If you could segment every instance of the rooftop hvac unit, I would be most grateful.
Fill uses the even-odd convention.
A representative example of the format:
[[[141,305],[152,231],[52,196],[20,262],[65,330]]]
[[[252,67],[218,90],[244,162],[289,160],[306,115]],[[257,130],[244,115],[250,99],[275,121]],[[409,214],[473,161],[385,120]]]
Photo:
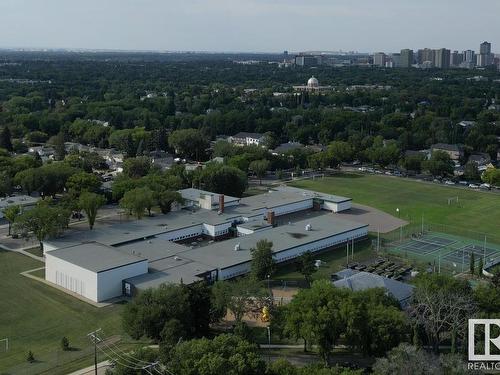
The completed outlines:
[[[241,249],[241,245],[242,244],[238,243],[234,246],[234,251],[239,251]]]
[[[307,224],[305,227],[306,232],[307,231],[311,231],[312,229],[312,228],[311,224]]]

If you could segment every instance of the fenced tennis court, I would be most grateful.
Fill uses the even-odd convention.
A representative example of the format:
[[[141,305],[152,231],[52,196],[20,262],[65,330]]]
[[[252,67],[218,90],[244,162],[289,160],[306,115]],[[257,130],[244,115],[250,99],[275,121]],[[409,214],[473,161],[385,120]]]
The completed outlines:
[[[493,263],[491,262],[500,261],[500,246],[487,243],[486,237],[482,242],[477,240],[444,233],[425,231],[404,237],[401,235],[399,240],[387,241],[384,244],[384,250],[391,254],[415,261],[432,268],[439,272],[456,273],[466,272],[469,271],[472,254],[474,254],[474,262],[476,268],[482,262],[483,265]]]

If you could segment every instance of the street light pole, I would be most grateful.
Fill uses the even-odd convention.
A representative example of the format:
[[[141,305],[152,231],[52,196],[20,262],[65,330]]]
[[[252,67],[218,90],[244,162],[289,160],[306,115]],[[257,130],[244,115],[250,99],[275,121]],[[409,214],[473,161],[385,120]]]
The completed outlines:
[[[90,333],[86,336],[90,337],[94,344],[94,369],[95,375],[97,375],[97,344],[100,340],[97,334],[97,333],[102,330],[100,328]]]

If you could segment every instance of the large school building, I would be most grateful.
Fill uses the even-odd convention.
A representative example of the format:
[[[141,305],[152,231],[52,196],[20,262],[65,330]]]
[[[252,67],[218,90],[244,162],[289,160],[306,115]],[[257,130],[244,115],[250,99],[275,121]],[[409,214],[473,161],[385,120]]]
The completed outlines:
[[[185,189],[180,191],[185,201],[176,211],[140,220],[109,224],[99,223],[92,231],[71,229],[60,238],[44,241],[44,251],[46,259],[46,280],[92,301],[99,302],[124,295],[130,296],[138,291],[165,283],[190,283],[202,280],[210,282],[230,279],[249,272],[251,260],[251,250],[260,239],[272,241],[274,258],[277,263],[290,261],[308,251],[317,252],[366,237],[368,230],[368,225],[348,221],[331,214],[350,209],[352,199],[283,186],[262,194],[240,199],[196,189]]]

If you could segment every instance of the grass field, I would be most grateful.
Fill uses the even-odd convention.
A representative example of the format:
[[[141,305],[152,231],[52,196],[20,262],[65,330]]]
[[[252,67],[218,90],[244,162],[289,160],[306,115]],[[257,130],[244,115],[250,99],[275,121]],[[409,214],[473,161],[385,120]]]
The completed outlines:
[[[314,180],[304,180],[290,183],[294,186],[334,194],[352,197],[354,202],[375,207],[393,215],[397,216],[396,207],[400,209],[400,217],[414,223],[420,223],[423,214],[425,221],[454,227],[465,232],[472,230],[495,236],[500,241],[499,225],[500,221],[500,195],[495,193],[476,191],[399,178],[373,175],[347,174],[339,174],[338,176]],[[448,205],[448,198],[459,196],[459,204]]]
[[[120,312],[123,306],[117,305],[98,309],[50,287],[20,275],[19,272],[41,267],[43,264],[28,257],[0,250],[0,278],[2,286],[0,290],[0,338],[9,338],[9,351],[5,353],[5,346],[0,345],[0,374],[30,374],[41,373],[54,374],[65,373],[69,370],[92,364],[93,357],[88,355],[91,346],[86,334],[94,329],[102,327],[106,335],[123,335]],[[64,353],[59,346],[63,336],[67,336],[75,350]],[[38,362],[28,365],[26,358],[28,350],[32,350]]]
[[[346,249],[342,247],[334,249],[315,255],[315,259],[321,260],[325,263],[312,276],[313,280],[324,279],[330,279],[330,275],[346,267]],[[297,271],[295,263],[291,263],[279,267],[277,273],[272,277],[276,281],[300,281],[304,280],[304,276]],[[371,238],[361,243],[356,244],[354,249],[354,262],[362,262],[377,256],[371,248]]]

